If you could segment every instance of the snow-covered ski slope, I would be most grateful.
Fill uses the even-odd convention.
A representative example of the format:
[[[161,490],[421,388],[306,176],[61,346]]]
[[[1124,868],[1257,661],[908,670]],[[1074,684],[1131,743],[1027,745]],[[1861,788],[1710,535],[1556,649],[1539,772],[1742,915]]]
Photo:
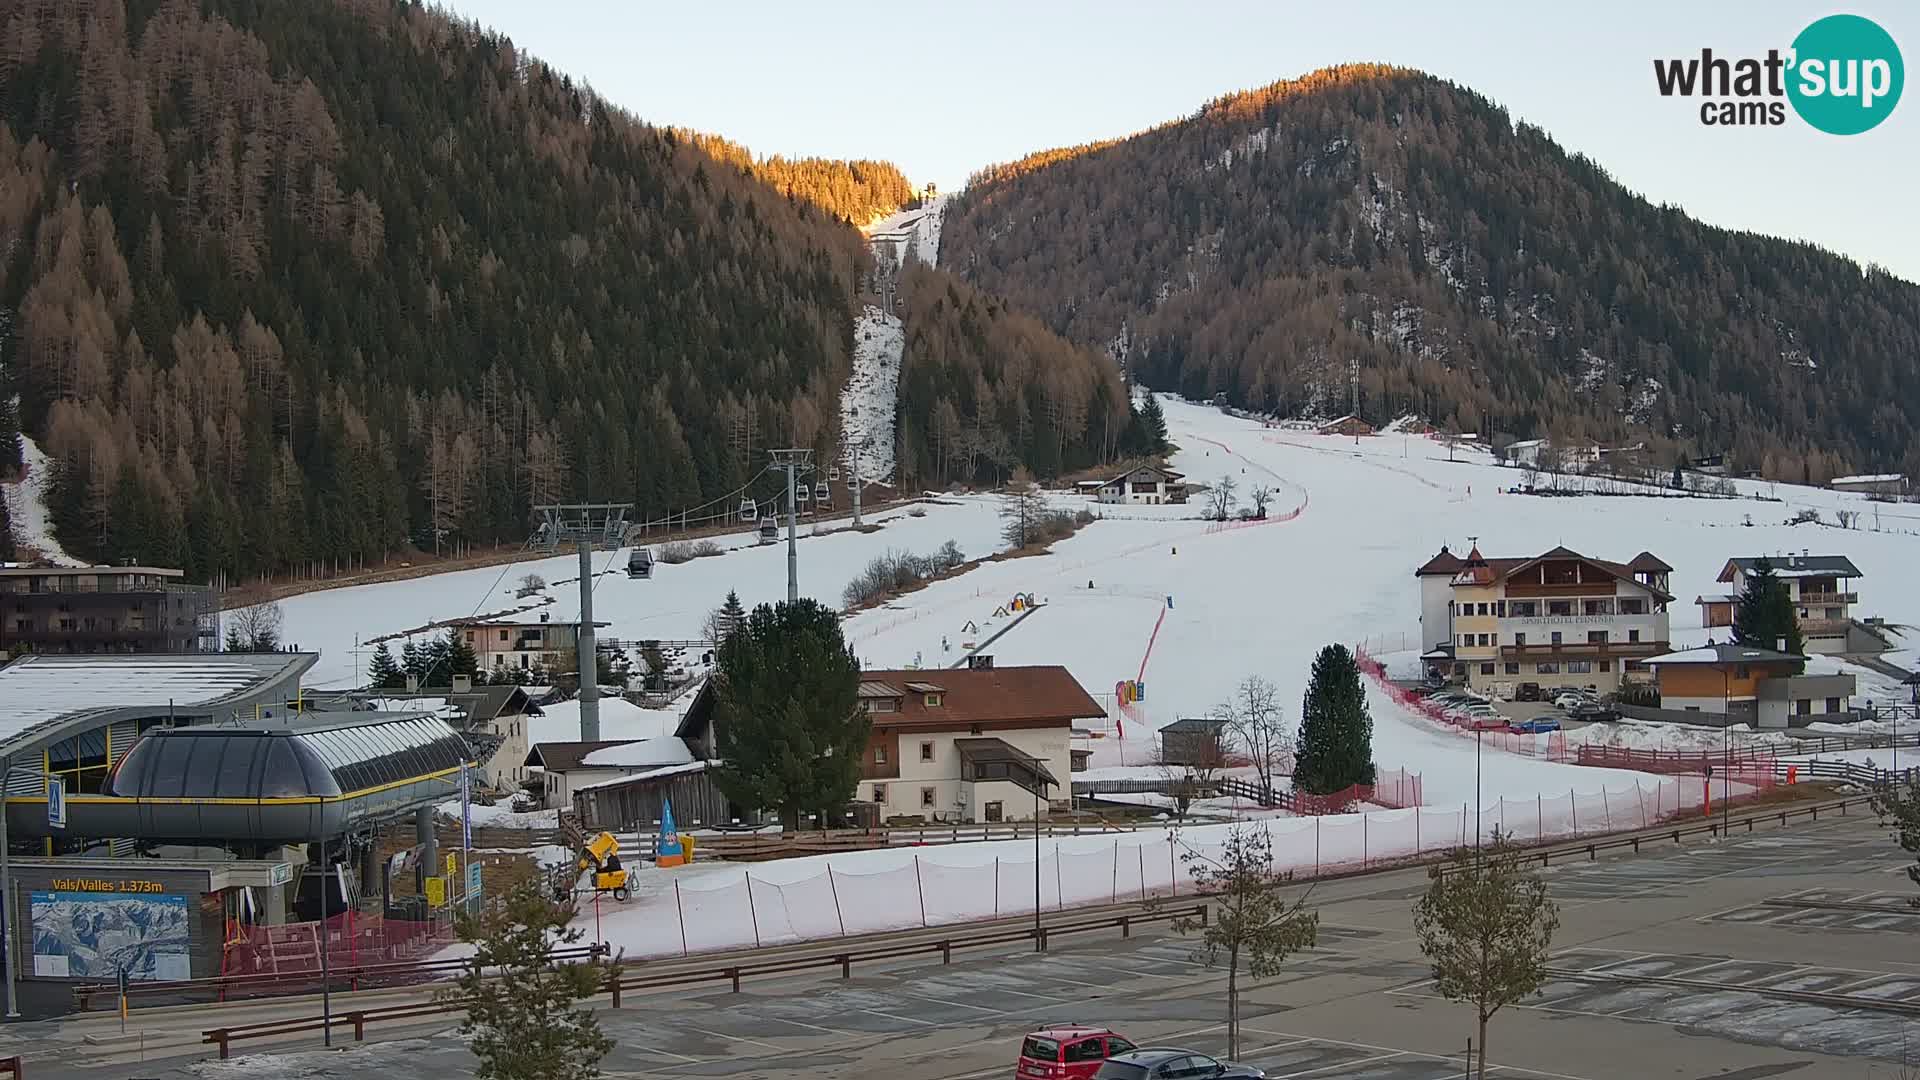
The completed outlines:
[[[16,544],[26,552],[33,552],[60,566],[85,566],[86,562],[67,555],[54,537],[45,500],[45,488],[51,477],[49,459],[31,438],[20,435],[24,474],[19,481],[2,484]]]
[[[904,325],[898,317],[870,304],[863,309],[854,326],[853,369],[841,401],[842,430],[850,447],[859,447],[859,473],[862,481],[892,482],[895,465],[895,425],[897,409],[897,389],[905,337]]]
[[[880,243],[891,242],[898,245],[898,254],[902,261],[909,257],[930,265],[937,265],[942,222],[949,196],[943,194],[925,202],[918,208],[898,211],[873,222],[865,231],[870,241]]]
[[[1447,541],[1459,552],[1475,537],[1488,555],[1532,555],[1557,545],[1619,561],[1647,549],[1674,565],[1672,635],[1678,646],[1705,641],[1693,596],[1721,590],[1712,580],[1728,556],[1796,551],[1848,555],[1861,569],[1862,609],[1900,623],[1920,620],[1920,577],[1906,572],[1920,548],[1916,534],[1784,525],[1798,508],[1863,508],[1861,497],[1807,488],[1743,484],[1743,490],[1782,502],[1624,497],[1545,498],[1498,493],[1521,475],[1478,456],[1449,463],[1445,446],[1420,436],[1379,436],[1359,441],[1263,427],[1202,406],[1165,401],[1177,467],[1202,484],[1232,475],[1243,491],[1260,482],[1277,488],[1268,523],[1225,530],[1186,517],[1200,507],[1098,507],[1107,516],[1042,556],[990,563],[847,620],[848,639],[868,667],[958,663],[967,640],[979,642],[1007,622],[991,616],[1015,592],[1030,592],[1047,605],[985,648],[999,664],[1062,663],[1094,694],[1111,694],[1117,680],[1144,678],[1148,694],[1137,710],[1152,727],[1210,710],[1248,673],[1274,678],[1295,715],[1313,653],[1328,642],[1368,642],[1377,651],[1415,648],[1420,640],[1415,568]],[[286,600],[287,640],[324,653],[312,681],[323,686],[353,681],[354,641],[435,620],[514,608],[513,583],[530,570],[547,578],[552,619],[574,618],[573,556],[309,595]],[[785,596],[785,545],[756,547],[736,536],[730,554],[657,569],[651,581],[626,578],[624,552],[597,555],[596,618],[612,624],[603,637],[695,638],[707,613],[734,587],[748,605]],[[950,537],[972,558],[1003,548],[994,500],[968,496],[925,506],[922,518],[890,509],[881,530],[802,539],[799,549],[801,591],[837,606],[846,581],[876,555],[889,550],[928,552]],[[1381,765],[1423,773],[1426,802],[1454,806],[1472,796],[1473,741],[1405,714],[1376,694],[1376,755]],[[1523,798],[1633,786],[1633,777],[1489,751],[1483,761],[1484,793]],[[1912,507],[1884,506],[1882,527],[1920,530]],[[1130,727],[1127,762],[1144,760],[1150,746]],[[1115,740],[1103,740],[1099,764],[1110,764]]]
[[[315,687],[355,685],[373,650],[356,644],[434,622],[525,608],[563,622],[578,619],[577,554],[565,554],[506,565],[305,594],[282,600],[286,642],[323,655],[307,679]],[[651,579],[630,579],[625,572],[628,550],[595,553],[594,619],[611,625],[598,631],[603,638],[683,640],[699,638],[706,616],[735,589],[746,606],[778,601],[786,596],[786,548],[783,530],[781,543],[758,546],[749,532],[717,539],[729,552],[676,565],[656,564]],[[847,582],[876,556],[890,550],[929,554],[950,538],[972,559],[1004,549],[996,503],[989,497],[965,497],[868,514],[868,521],[883,526],[873,533],[852,532],[843,520],[822,526],[842,531],[811,537],[814,526],[803,521],[799,528],[798,575],[801,592],[837,608]],[[531,572],[550,583],[538,596],[522,599],[514,596],[519,580]]]

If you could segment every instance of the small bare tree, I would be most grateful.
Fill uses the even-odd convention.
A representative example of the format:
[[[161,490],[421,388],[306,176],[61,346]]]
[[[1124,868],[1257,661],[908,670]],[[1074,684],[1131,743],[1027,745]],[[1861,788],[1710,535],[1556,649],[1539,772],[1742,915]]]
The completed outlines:
[[[1458,849],[1443,866],[1435,868],[1428,890],[1415,905],[1413,923],[1423,953],[1432,965],[1435,989],[1444,999],[1471,1004],[1476,1012],[1479,1052],[1478,1079],[1485,1080],[1488,1021],[1503,1007],[1537,993],[1546,978],[1546,962],[1559,918],[1556,906],[1549,900],[1546,882],[1524,865],[1520,848],[1496,832],[1489,846]]]
[[[1850,530],[1854,528],[1859,516],[1858,511],[1848,510],[1835,510],[1835,516],[1841,528]]]
[[[1215,520],[1227,520],[1237,501],[1237,484],[1233,476],[1223,476],[1208,492],[1211,517]]]
[[[279,648],[283,614],[278,601],[268,601],[235,610],[229,614],[225,642],[227,652],[271,653]]]
[[[1256,518],[1264,520],[1267,516],[1267,509],[1275,492],[1269,485],[1259,484],[1252,487],[1249,492],[1249,497],[1253,504]]]
[[[1203,923],[1190,919],[1176,920],[1172,925],[1180,934],[1200,934],[1194,959],[1208,967],[1224,967],[1227,972],[1227,1057],[1239,1056],[1239,980],[1243,960],[1250,979],[1259,980],[1276,975],[1287,956],[1317,943],[1318,913],[1306,910],[1307,893],[1289,903],[1280,890],[1290,882],[1293,874],[1277,870],[1273,864],[1271,836],[1265,826],[1234,826],[1216,858],[1189,847],[1180,857],[1199,893],[1212,896],[1210,918]]]
[[[1264,677],[1253,674],[1242,680],[1229,700],[1218,707],[1217,713],[1224,719],[1237,744],[1247,755],[1262,787],[1268,791],[1274,790],[1276,777],[1285,769],[1290,769],[1294,746],[1293,730],[1286,724],[1277,686]]]

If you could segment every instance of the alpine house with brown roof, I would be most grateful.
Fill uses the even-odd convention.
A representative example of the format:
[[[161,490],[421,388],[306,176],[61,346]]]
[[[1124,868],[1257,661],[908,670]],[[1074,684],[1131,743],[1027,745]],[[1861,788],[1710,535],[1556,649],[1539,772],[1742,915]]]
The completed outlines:
[[[1616,690],[1623,678],[1646,678],[1643,660],[1668,651],[1669,564],[1646,551],[1623,563],[1596,559],[1560,546],[1532,557],[1486,559],[1475,545],[1463,559],[1444,551],[1418,571],[1423,593],[1423,638],[1436,636],[1428,620],[1446,619],[1447,632],[1436,640],[1452,647],[1452,672],[1476,688],[1508,696],[1519,683],[1530,682],[1546,687],[1589,686],[1604,691]],[[1445,580],[1449,600],[1443,616],[1427,612],[1427,600],[1436,580]]]
[[[1105,711],[1063,666],[1031,666],[940,670],[873,670],[862,672],[858,698],[872,719],[857,800],[879,805],[881,818],[920,817],[933,821],[988,822],[1045,817],[1051,802],[1069,799],[1070,743],[1074,721],[1105,717]]]

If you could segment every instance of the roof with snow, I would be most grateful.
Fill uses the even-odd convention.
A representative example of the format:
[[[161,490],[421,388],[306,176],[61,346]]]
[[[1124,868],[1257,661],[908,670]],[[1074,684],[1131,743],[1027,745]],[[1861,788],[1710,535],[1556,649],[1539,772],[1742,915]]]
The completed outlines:
[[[571,788],[575,792],[613,788],[653,782],[674,777],[704,772],[710,765],[718,762],[694,761],[688,763],[666,766],[629,774]]]
[[[683,739],[673,736],[664,736],[615,745],[586,753],[579,761],[582,766],[590,768],[648,768],[691,763],[696,758]]]
[[[626,746],[636,740],[602,740],[598,741],[548,742],[532,745],[524,764],[551,772],[564,772],[584,767],[584,759],[597,751]]]
[[[1787,554],[1778,556],[1738,557],[1730,559],[1716,579],[1721,582],[1733,582],[1736,570],[1742,575],[1752,575],[1761,561],[1767,562],[1778,577],[1825,576],[1864,577],[1863,573],[1845,556],[1819,556]]]
[[[1904,474],[1864,474],[1833,478],[1829,483],[1833,485],[1848,484],[1895,483],[1905,480]]]
[[[251,709],[258,704],[277,705],[297,687],[298,677],[318,660],[317,653],[222,654],[74,655],[26,654],[0,669],[0,751],[24,750],[35,736],[77,726],[102,726],[118,720],[167,714],[225,718],[230,710]]]
[[[1711,644],[1705,646],[1652,657],[1643,662],[1649,665],[1703,665],[1714,666],[1740,664],[1797,663],[1806,660],[1803,656],[1736,644]]]

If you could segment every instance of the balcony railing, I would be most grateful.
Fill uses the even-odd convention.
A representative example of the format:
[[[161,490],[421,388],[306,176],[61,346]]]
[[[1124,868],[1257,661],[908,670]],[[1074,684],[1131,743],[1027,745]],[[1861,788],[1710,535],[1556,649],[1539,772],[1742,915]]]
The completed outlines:
[[[0,579],[0,594],[54,595],[71,593],[86,594],[118,594],[135,595],[172,594],[178,595],[211,593],[210,586],[203,585],[157,582],[133,584],[123,582],[89,583],[56,579],[37,586],[30,578],[9,577]]]
[[[1521,645],[1502,645],[1499,653],[1504,657],[1519,659],[1538,657],[1548,658],[1562,656],[1585,657],[1643,657],[1659,655],[1671,650],[1667,641],[1644,642],[1591,642],[1577,641],[1558,643],[1529,643]]]
[[[1853,592],[1820,592],[1810,591],[1800,593],[1796,600],[1797,603],[1805,605],[1817,605],[1834,604],[1849,605],[1858,603],[1858,594]]]

